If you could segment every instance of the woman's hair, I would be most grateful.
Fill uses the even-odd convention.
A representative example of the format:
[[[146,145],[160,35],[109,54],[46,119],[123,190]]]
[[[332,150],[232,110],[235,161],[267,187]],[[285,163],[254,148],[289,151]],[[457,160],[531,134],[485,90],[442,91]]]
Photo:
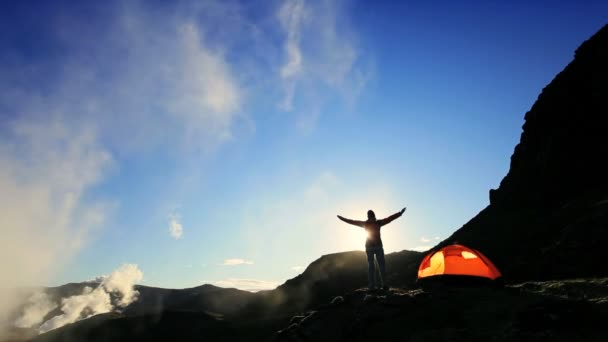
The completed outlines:
[[[376,219],[375,214],[373,210],[368,210],[367,215],[368,216],[368,220],[375,221]]]

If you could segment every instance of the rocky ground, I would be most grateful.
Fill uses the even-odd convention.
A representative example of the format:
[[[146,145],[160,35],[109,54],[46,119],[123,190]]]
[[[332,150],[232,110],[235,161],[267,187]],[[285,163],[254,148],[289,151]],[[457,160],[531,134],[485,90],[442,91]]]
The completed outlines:
[[[335,297],[330,303],[313,311],[308,311],[293,317],[289,325],[277,333],[274,341],[496,341],[605,341],[608,337],[608,278],[534,282],[526,282],[495,289],[483,287],[456,287],[428,289],[415,288],[407,289],[393,288],[385,292],[371,292],[361,288],[342,297]]]

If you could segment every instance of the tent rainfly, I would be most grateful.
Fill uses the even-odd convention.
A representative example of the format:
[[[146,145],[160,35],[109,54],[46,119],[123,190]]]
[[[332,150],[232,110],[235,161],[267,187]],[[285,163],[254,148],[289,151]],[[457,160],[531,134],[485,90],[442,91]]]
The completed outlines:
[[[483,280],[494,281],[502,276],[500,272],[492,262],[487,257],[477,250],[458,244],[453,244],[427,254],[420,264],[418,272],[418,280],[436,279],[443,278],[442,276],[450,276],[468,278],[475,278]]]

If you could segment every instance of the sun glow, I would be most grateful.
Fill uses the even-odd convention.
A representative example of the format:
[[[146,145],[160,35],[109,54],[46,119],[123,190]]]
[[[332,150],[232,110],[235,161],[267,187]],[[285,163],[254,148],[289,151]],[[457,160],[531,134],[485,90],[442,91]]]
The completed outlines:
[[[373,209],[378,219],[386,218],[400,208],[395,209],[394,203],[399,203],[392,194],[391,189],[381,186],[371,187],[370,191],[358,194],[359,196],[339,204],[333,211],[343,217],[364,222],[367,218],[366,214],[369,209]],[[338,223],[332,215],[331,222],[328,226],[337,240],[331,250],[345,251],[350,250],[365,250],[365,243],[368,237],[368,232],[363,228],[338,221]],[[388,250],[400,250],[404,249],[398,240],[400,232],[394,229],[396,224],[394,223],[381,229],[381,235],[385,248],[385,252]]]
[[[369,234],[362,228],[353,226],[343,226],[336,229],[340,232],[338,242],[339,250],[365,250],[365,242]]]

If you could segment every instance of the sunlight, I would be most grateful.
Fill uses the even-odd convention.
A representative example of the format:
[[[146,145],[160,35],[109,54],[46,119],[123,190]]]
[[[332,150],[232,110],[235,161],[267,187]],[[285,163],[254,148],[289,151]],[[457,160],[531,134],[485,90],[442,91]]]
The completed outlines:
[[[344,217],[356,220],[366,220],[366,216],[367,210],[372,209],[375,211],[378,218],[384,218],[395,212],[390,204],[395,203],[389,190],[381,186],[377,186],[363,196],[345,201],[340,204],[340,209],[334,210]],[[345,251],[348,250],[356,250],[365,251],[365,242],[368,236],[368,232],[363,228],[340,222],[336,227],[332,221],[332,230],[335,229],[337,240],[335,243],[337,250]],[[388,228],[381,231],[383,241],[386,242],[385,237],[391,240],[389,244],[398,245],[398,241],[391,241],[397,238],[399,232],[393,232]],[[385,243],[385,253],[387,251]]]
[[[339,233],[337,242],[338,250],[346,251],[347,250],[365,250],[365,242],[367,238],[367,232],[362,228],[357,227],[353,226],[341,226],[336,228]]]

